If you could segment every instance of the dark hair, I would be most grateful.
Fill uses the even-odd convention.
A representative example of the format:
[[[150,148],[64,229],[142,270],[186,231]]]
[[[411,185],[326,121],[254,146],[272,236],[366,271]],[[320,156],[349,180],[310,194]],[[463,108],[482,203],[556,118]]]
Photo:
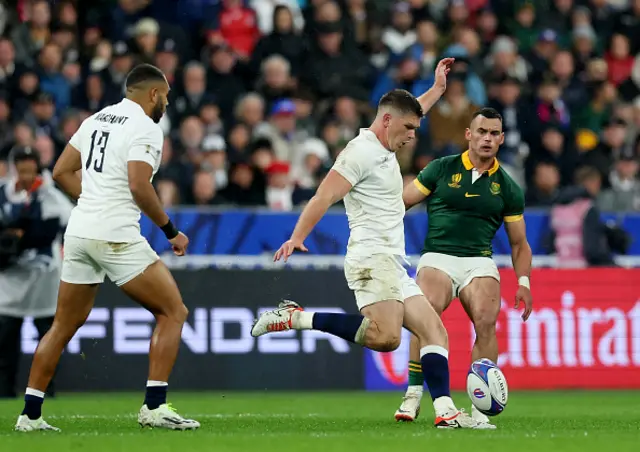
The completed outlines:
[[[130,89],[141,83],[152,81],[164,81],[165,77],[162,71],[158,68],[149,64],[140,64],[132,69],[127,76],[125,84],[126,88]]]
[[[502,116],[496,109],[488,107],[484,107],[474,112],[472,116],[472,122],[477,116],[482,116],[488,119],[499,119],[502,124],[503,119]]]
[[[378,104],[378,109],[385,107],[391,107],[405,114],[410,113],[414,114],[420,118],[424,115],[422,108],[416,97],[406,90],[400,89],[395,89],[383,95]]]
[[[575,180],[578,185],[580,185],[587,181],[596,178],[602,179],[599,170],[592,166],[582,166],[576,171],[575,176]]]
[[[10,153],[11,158],[14,164],[25,161],[31,161],[35,162],[38,168],[40,167],[40,159],[39,155],[35,150],[28,146],[24,147],[18,147],[13,149]]]

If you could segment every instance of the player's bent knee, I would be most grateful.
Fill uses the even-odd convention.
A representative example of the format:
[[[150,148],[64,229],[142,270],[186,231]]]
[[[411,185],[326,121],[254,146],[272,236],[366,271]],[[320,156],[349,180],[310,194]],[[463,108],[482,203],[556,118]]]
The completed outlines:
[[[400,334],[390,333],[380,333],[372,342],[370,348],[380,352],[390,352],[395,350],[399,347],[401,342],[401,338]]]

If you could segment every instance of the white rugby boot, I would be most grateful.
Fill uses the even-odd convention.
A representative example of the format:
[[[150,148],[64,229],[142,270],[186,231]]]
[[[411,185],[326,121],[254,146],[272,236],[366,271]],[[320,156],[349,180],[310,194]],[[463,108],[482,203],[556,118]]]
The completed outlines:
[[[434,425],[437,428],[449,428],[478,429],[488,429],[495,426],[488,427],[484,424],[478,422],[463,410],[458,410],[453,403],[450,397],[440,397],[434,401],[435,416]]]
[[[138,416],[138,421],[141,427],[161,428],[173,430],[194,430],[200,428],[200,423],[194,420],[182,418],[170,404],[162,404],[156,409],[152,410],[147,407],[147,405],[143,405],[140,410]]]
[[[399,408],[395,413],[395,420],[399,422],[401,421],[406,422],[412,422],[418,418],[420,411],[420,407],[423,391],[421,390],[417,391],[417,390],[408,389]]]
[[[264,312],[254,323],[251,330],[251,335],[254,337],[258,337],[268,333],[274,332],[285,331],[292,329],[296,329],[294,323],[294,313],[303,311],[303,308],[298,304],[289,300],[282,300],[276,309]]]
[[[20,432],[47,431],[51,431],[60,432],[60,429],[50,425],[41,417],[32,421],[27,415],[20,415],[17,420],[15,427],[15,431]]]
[[[480,424],[484,424],[485,425],[485,429],[495,429],[498,427],[494,424],[491,424],[490,419],[489,417],[482,413],[473,405],[472,406],[471,413],[471,417],[477,422]]]

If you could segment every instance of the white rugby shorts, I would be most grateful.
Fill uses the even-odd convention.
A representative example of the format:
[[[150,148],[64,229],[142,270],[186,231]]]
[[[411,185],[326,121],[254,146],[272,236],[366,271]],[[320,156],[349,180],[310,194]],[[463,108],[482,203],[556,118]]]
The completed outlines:
[[[120,243],[66,236],[64,246],[64,255],[61,276],[62,281],[73,284],[95,284],[104,282],[105,275],[118,286],[122,286],[144,272],[146,268],[158,260],[158,256],[145,239],[139,241],[127,243]]]
[[[471,283],[474,278],[485,277],[490,277],[495,279],[500,283],[500,274],[494,261],[488,257],[460,257],[437,253],[426,253],[421,256],[418,264],[417,273],[421,268],[428,267],[437,269],[448,275],[451,280],[452,288],[452,299],[457,298],[462,290]]]
[[[408,274],[402,264],[404,261],[404,257],[387,254],[376,254],[368,257],[346,257],[344,265],[344,269],[346,280],[350,289],[354,291],[357,304],[359,310],[378,302],[388,300],[397,300],[401,302],[411,297],[423,294],[415,281]]]

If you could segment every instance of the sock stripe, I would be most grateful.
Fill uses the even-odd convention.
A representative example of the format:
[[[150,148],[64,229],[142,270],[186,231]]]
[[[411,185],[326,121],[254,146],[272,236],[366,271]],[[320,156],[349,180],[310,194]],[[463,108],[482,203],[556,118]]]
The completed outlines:
[[[438,354],[448,359],[449,352],[446,348],[436,345],[429,345],[424,347],[423,346],[420,350],[420,354],[422,359],[426,354],[433,353]]]
[[[36,396],[34,397],[44,398],[45,396],[45,392],[30,388],[26,388],[25,395]]]

